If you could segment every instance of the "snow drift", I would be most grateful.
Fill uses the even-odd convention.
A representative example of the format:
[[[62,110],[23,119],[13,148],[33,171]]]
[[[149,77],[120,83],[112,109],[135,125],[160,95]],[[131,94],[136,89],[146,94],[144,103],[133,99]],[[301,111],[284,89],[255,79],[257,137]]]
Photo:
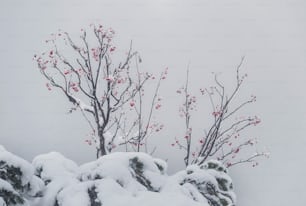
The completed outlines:
[[[101,157],[97,160],[85,164],[80,166],[58,153],[54,152],[37,156],[33,161],[32,164],[8,152],[0,145],[0,206],[11,206],[15,205],[22,206],[114,206],[196,206],[234,206],[236,201],[231,178],[227,175],[227,170],[219,161],[209,161],[202,165],[192,165],[183,170],[171,176],[167,175],[167,164],[162,160],[153,158],[147,154],[141,153],[115,153]]]

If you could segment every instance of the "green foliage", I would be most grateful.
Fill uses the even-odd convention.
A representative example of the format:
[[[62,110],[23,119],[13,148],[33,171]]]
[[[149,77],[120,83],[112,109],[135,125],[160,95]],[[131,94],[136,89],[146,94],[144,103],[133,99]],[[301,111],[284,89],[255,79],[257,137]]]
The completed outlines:
[[[15,205],[19,204],[22,205],[25,201],[21,195],[26,188],[27,186],[22,185],[22,174],[23,174],[20,168],[7,164],[7,162],[1,160],[0,163],[0,179],[1,179],[6,182],[13,187],[16,191],[12,190],[8,190],[5,188],[0,188],[0,197],[2,197],[7,206]]]
[[[135,174],[139,174],[143,173],[144,165],[141,161],[139,161],[138,157],[133,157],[135,158],[130,159],[129,164],[130,162],[130,167],[137,173]]]
[[[165,172],[165,168],[161,165],[156,162],[154,162],[157,167],[161,173],[162,174],[166,173]]]
[[[0,196],[3,200],[7,206],[19,206],[23,205],[27,202],[27,198],[33,198],[42,196],[42,191],[39,191],[40,183],[39,178],[35,179],[33,175],[32,180],[27,176],[31,174],[31,165],[22,159],[8,152],[0,157],[0,179],[2,183],[0,186]]]
[[[97,196],[96,187],[97,186],[92,186],[92,187],[88,189],[88,193],[90,200],[90,206],[102,206],[102,204],[99,200]]]
[[[220,198],[220,202],[222,205],[223,206],[228,206],[229,204],[229,203],[226,199],[222,198]]]
[[[216,178],[216,179],[218,183],[218,187],[223,191],[228,191],[229,190],[228,185],[228,181],[226,179],[222,178]]]
[[[22,184],[22,179],[21,179],[23,174],[20,168],[13,166],[9,165],[4,161],[0,161],[0,169],[1,167],[0,174],[0,179],[2,179],[8,182],[12,185],[14,189],[20,190],[22,191],[24,186]]]
[[[180,184],[182,187],[186,184],[190,184],[194,186],[201,195],[206,198],[211,206],[235,206],[235,196],[232,191],[233,188],[231,180],[227,174],[227,169],[220,162],[211,160],[201,165],[194,165],[186,169],[186,173],[185,177]],[[214,177],[215,181],[210,178],[205,178],[201,179],[197,178],[200,177],[202,172]],[[195,194],[190,194],[193,195]]]
[[[215,170],[219,172],[222,172],[227,173],[227,170],[225,166],[219,162],[215,161],[213,161],[211,160],[200,166],[201,169],[211,169]]]
[[[152,185],[151,181],[146,178],[143,173],[144,171],[144,164],[137,158],[139,157],[135,157],[129,160],[130,169],[131,168],[132,170],[132,174],[136,179],[139,183],[146,187],[149,191],[158,192],[159,190],[159,188],[154,188]]]
[[[0,198],[1,196],[7,205],[8,206],[20,204],[22,205],[25,201],[18,193],[1,188],[0,191]]]

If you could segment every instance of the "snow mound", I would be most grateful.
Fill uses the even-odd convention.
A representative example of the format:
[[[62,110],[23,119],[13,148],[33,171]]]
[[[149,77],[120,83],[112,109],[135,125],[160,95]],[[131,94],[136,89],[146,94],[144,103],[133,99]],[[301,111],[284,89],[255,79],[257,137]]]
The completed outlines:
[[[0,179],[0,200],[1,206],[4,205],[16,204],[18,203],[22,204],[25,202],[23,198],[21,197],[19,193],[15,191],[12,185],[6,181]],[[1,203],[4,202],[5,204]]]
[[[148,155],[143,153],[115,153],[105,156],[97,160],[80,166],[78,177],[79,182],[69,185],[60,191],[56,197],[56,205],[63,206],[82,206],[86,205],[97,206],[129,206],[127,205],[140,206],[172,205],[179,206],[209,206],[200,202],[196,202],[187,195],[182,192],[165,190],[162,188],[167,187],[169,177],[166,173],[166,164],[163,160],[155,159]],[[177,182],[176,187],[181,187]]]
[[[78,165],[74,162],[73,161],[68,159],[61,154],[57,152],[51,152],[49,153],[40,155],[34,158],[32,163],[35,169],[35,174],[39,177],[46,183],[50,182],[51,181],[55,178],[61,178],[76,177],[78,169]]]
[[[70,185],[75,185],[78,181],[77,177],[77,173],[79,168],[77,164],[63,156],[63,155],[57,152],[51,152],[49,153],[40,155],[34,158],[32,163],[35,169],[35,175],[43,180],[45,187],[42,197],[36,205],[52,206],[56,204],[56,199],[59,192],[64,188]]]
[[[1,175],[1,179],[5,179],[4,178],[12,184],[15,186],[13,187],[23,186],[29,182],[33,176],[34,175],[34,171],[33,167],[30,163],[25,160],[20,158],[13,154],[7,151],[3,150],[1,152],[1,147],[0,150],[0,157]],[[10,175],[14,173],[18,173],[20,175],[17,177],[13,177]],[[18,180],[14,180],[14,178],[18,178]]]
[[[232,182],[227,173],[227,169],[219,162],[215,161],[210,161],[202,165],[192,165],[181,171],[171,176],[167,175],[167,165],[165,161],[151,157],[150,155],[142,153],[115,153],[104,156],[94,161],[79,166],[59,153],[53,152],[37,156],[33,161],[32,165],[24,160],[9,153],[0,147],[0,161],[5,160],[7,165],[14,165],[24,172],[18,176],[24,177],[17,181],[19,179],[10,179],[2,174],[9,175],[7,171],[3,172],[2,167],[0,167],[0,206],[22,205],[27,206],[122,206],[170,206],[235,206],[235,195],[232,189]],[[27,194],[15,188],[16,181],[22,184],[24,188],[28,189]]]
[[[210,160],[202,165],[191,165],[187,167],[185,171],[181,171],[169,178],[169,183],[165,189],[170,190],[178,183],[181,187],[181,191],[187,195],[192,199],[198,202],[208,203],[209,205],[216,206],[234,206],[236,203],[236,197],[233,191],[233,186],[231,178],[227,175],[227,169],[219,162],[214,160]]]
[[[0,145],[0,199],[1,206],[4,205],[10,206],[13,205],[29,205],[29,201],[41,195],[41,192],[44,186],[43,182],[39,178],[34,175],[34,168],[30,163],[23,159],[5,150],[3,146]],[[5,202],[5,204],[1,203],[1,202]]]
[[[93,180],[106,178],[110,178],[114,180],[123,187],[128,190],[132,192],[143,191],[147,190],[156,192],[159,191],[165,181],[165,177],[163,174],[165,173],[165,169],[162,164],[154,159],[148,155],[143,153],[114,153],[103,157],[93,162],[85,164],[80,167],[80,172],[79,177],[81,181]]]

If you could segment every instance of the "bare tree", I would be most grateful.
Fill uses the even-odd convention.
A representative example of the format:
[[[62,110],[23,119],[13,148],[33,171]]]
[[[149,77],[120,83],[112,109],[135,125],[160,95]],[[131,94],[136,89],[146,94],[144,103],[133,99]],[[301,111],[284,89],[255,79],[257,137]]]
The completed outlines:
[[[141,151],[152,154],[156,150],[155,146],[151,152],[149,152],[149,147],[147,142],[149,137],[156,133],[160,132],[163,129],[164,125],[157,120],[153,120],[153,115],[155,111],[159,110],[162,106],[162,99],[159,95],[159,92],[162,81],[166,79],[168,71],[167,67],[160,75],[157,79],[154,75],[149,75],[151,80],[157,80],[157,83],[152,94],[149,93],[148,101],[144,101],[144,97],[148,94],[145,90],[145,84],[141,89],[137,90],[137,94],[133,97],[130,103],[130,111],[136,115],[130,115],[129,114],[129,118],[121,122],[117,126],[120,130],[123,135],[124,142],[121,143],[121,145],[125,145],[128,152],[128,146],[134,151],[140,152]],[[138,61],[136,61],[137,77],[137,81],[139,85],[147,75],[145,75],[139,71]],[[132,120],[133,124],[127,124],[127,122],[131,122]],[[141,150],[142,146],[145,149]],[[135,118],[133,120],[132,116]]]
[[[88,33],[82,28],[80,38],[73,38],[66,32],[59,31],[46,41],[50,47],[46,52],[34,56],[41,73],[48,81],[46,85],[49,90],[55,88],[62,92],[73,105],[69,112],[79,110],[92,130],[91,139],[85,141],[96,146],[96,157],[108,154],[117,146],[124,145],[126,150],[141,151],[149,152],[147,141],[152,134],[163,130],[163,125],[153,119],[153,113],[161,107],[161,99],[158,95],[161,83],[167,77],[167,69],[156,78],[151,74],[140,71],[138,64],[142,61],[139,54],[132,50],[132,42],[122,61],[117,64],[113,62],[117,50],[113,43],[114,31],[110,29],[106,29],[101,25],[91,25],[91,32]],[[256,158],[267,154],[257,152],[246,157],[238,159],[238,154],[241,150],[256,143],[255,139],[247,138],[244,142],[240,136],[240,132],[253,125],[259,124],[260,120],[257,116],[237,118],[236,114],[243,108],[257,100],[255,96],[239,104],[232,103],[238,94],[246,76],[239,73],[244,59],[243,57],[236,69],[236,83],[233,91],[228,93],[223,83],[218,80],[218,75],[214,76],[215,85],[209,89],[201,89],[201,94],[207,94],[212,107],[213,123],[208,130],[204,130],[204,138],[194,138],[193,126],[191,124],[192,112],[197,106],[197,97],[189,92],[189,67],[187,71],[186,84],[177,92],[183,95],[184,101],[180,109],[180,115],[185,119],[185,132],[183,136],[184,142],[178,139],[171,145],[186,150],[184,161],[186,166],[190,164],[201,164],[208,159],[215,158],[223,162],[229,167],[241,163],[250,162],[256,165]],[[148,98],[150,103],[144,101],[145,94],[144,89],[147,82],[153,79],[157,80],[153,94]]]
[[[188,90],[189,80],[189,67],[187,71],[186,85],[176,92],[178,92],[184,96],[184,102],[180,110],[180,114],[185,120],[185,134],[183,142],[177,139],[172,145],[184,150],[185,150],[185,156],[184,161],[186,166],[190,164],[201,164],[207,160],[214,158],[219,160],[226,164],[227,168],[240,163],[253,163],[253,167],[257,165],[256,158],[268,155],[268,153],[260,152],[262,153],[256,152],[246,157],[241,158],[238,154],[243,148],[255,145],[256,139],[247,138],[242,140],[239,133],[251,126],[254,126],[260,123],[260,119],[256,116],[240,117],[236,116],[241,109],[257,100],[255,96],[251,96],[251,98],[237,105],[233,104],[233,101],[238,94],[247,74],[241,75],[240,70],[244,60],[243,56],[240,62],[236,69],[236,84],[233,91],[228,94],[225,87],[218,79],[218,74],[214,75],[215,86],[210,87],[210,89],[199,89],[202,95],[207,94],[212,107],[213,124],[206,131],[205,129],[203,138],[196,138],[192,137],[192,127],[190,124],[190,120],[192,116],[191,111],[195,110],[197,101],[196,96],[191,95]],[[191,149],[193,145],[195,145],[195,149]]]
[[[114,31],[111,29],[106,29],[101,25],[91,25],[92,32],[87,33],[85,29],[82,29],[80,39],[75,40],[66,32],[60,31],[45,42],[50,44],[51,49],[39,55],[34,56],[41,73],[48,81],[46,85],[50,91],[53,86],[62,92],[73,105],[70,111],[80,110],[82,114],[91,127],[93,137],[97,152],[97,157],[110,153],[117,145],[127,144],[137,140],[137,147],[139,152],[139,146],[148,133],[148,127],[153,109],[152,105],[149,119],[145,125],[145,129],[143,129],[143,122],[142,111],[137,111],[137,118],[134,120],[127,120],[126,112],[128,108],[132,109],[136,108],[134,100],[139,96],[140,100],[139,104],[142,104],[141,95],[145,83],[152,78],[151,74],[140,72],[137,64],[137,70],[135,70],[135,65],[132,65],[134,59],[138,65],[141,60],[137,52],[132,50],[132,42],[123,60],[119,64],[115,64],[113,61],[116,48],[113,44]],[[160,83],[160,80],[152,102],[153,106],[156,102],[156,98]],[[132,132],[138,125],[139,135],[133,136]],[[130,124],[125,126],[128,121]],[[91,144],[91,140],[87,140]]]

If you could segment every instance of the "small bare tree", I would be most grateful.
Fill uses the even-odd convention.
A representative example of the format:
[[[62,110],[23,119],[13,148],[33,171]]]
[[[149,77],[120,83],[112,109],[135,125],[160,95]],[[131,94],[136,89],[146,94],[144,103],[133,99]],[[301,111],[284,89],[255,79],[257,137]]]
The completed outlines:
[[[158,79],[154,75],[150,74],[150,80],[157,80],[157,85],[151,89],[154,89],[153,93],[148,93],[145,89],[146,84],[141,87],[133,97],[130,102],[128,111],[125,111],[126,116],[123,121],[117,122],[116,128],[119,129],[122,136],[120,139],[125,140],[122,142],[118,145],[125,145],[126,151],[132,150],[138,152],[142,151],[153,154],[157,147],[152,148],[152,151],[149,151],[148,138],[154,134],[160,132],[164,127],[164,125],[154,118],[154,113],[162,107],[162,98],[158,95],[162,81],[166,79],[168,71],[167,67],[160,75]],[[136,80],[139,85],[142,82],[147,78],[148,74],[141,73],[138,66],[138,61],[135,63],[138,75]]]
[[[237,155],[242,149],[248,146],[254,146],[256,142],[256,139],[249,138],[242,140],[239,133],[251,126],[254,126],[260,123],[260,119],[256,116],[250,117],[238,117],[236,116],[241,109],[250,104],[256,101],[256,97],[252,95],[251,98],[237,105],[233,104],[233,101],[238,94],[247,74],[241,75],[240,70],[244,60],[244,56],[236,69],[236,84],[234,90],[228,94],[224,85],[219,81],[217,75],[214,76],[215,86],[210,87],[210,89],[199,89],[202,95],[207,94],[212,107],[213,124],[206,131],[205,129],[203,138],[194,138],[192,135],[192,126],[189,124],[192,116],[192,111],[196,109],[197,100],[196,96],[191,95],[188,89],[189,83],[189,67],[187,71],[186,85],[176,92],[184,96],[184,101],[179,111],[181,117],[183,117],[185,121],[185,129],[184,142],[176,138],[176,139],[172,146],[176,146],[185,150],[185,156],[184,161],[186,166],[190,164],[201,164],[207,160],[213,158],[223,162],[228,167],[230,167],[240,163],[253,163],[253,167],[257,165],[256,158],[269,155],[263,152],[258,152],[242,158]]]
[[[138,64],[141,60],[137,52],[132,51],[132,43],[123,60],[118,64],[114,64],[113,59],[116,48],[113,44],[114,31],[111,29],[106,29],[101,25],[91,25],[92,32],[87,33],[85,29],[81,29],[81,35],[77,42],[66,32],[59,31],[57,34],[52,34],[51,39],[46,41],[51,47],[48,51],[34,57],[37,63],[41,73],[48,81],[46,85],[49,90],[53,87],[59,89],[73,105],[70,112],[79,109],[92,129],[92,137],[96,147],[97,153],[97,157],[105,155],[111,152],[116,146],[131,143],[135,144],[138,152],[142,142],[148,134],[148,128],[150,127],[153,108],[157,101],[157,95],[160,84],[159,82],[153,98],[149,118],[144,125],[143,118],[141,109],[143,88],[145,83],[154,77],[151,74],[140,72],[138,68]],[[126,114],[127,108],[137,111],[137,115],[135,119],[129,119]],[[140,111],[136,110],[135,100],[139,98]],[[138,133],[132,133],[138,125]],[[136,70],[132,60],[136,61],[137,70]],[[91,140],[87,140],[88,143],[92,144]]]
[[[144,88],[138,90],[137,95],[134,96],[132,100],[133,106],[133,110],[136,114],[135,123],[129,129],[127,133],[125,129],[121,130],[128,136],[134,129],[134,135],[129,138],[125,138],[126,140],[125,144],[128,143],[132,146],[133,150],[138,152],[141,150],[141,146],[145,146],[144,151],[148,153],[148,146],[147,142],[148,138],[154,133],[160,132],[163,128],[165,126],[158,121],[152,122],[154,111],[160,109],[162,105],[162,98],[158,95],[162,80],[165,80],[168,72],[168,68],[167,68],[162,72],[157,80],[157,84],[154,91],[153,96],[148,107],[148,111],[146,113],[144,110],[144,100],[145,92]],[[138,74],[138,84],[142,83],[142,75],[139,71],[138,62],[136,62],[136,66]],[[156,79],[152,74],[150,79]],[[151,153],[155,152],[156,147],[150,152]],[[119,124],[118,127],[122,127]]]

